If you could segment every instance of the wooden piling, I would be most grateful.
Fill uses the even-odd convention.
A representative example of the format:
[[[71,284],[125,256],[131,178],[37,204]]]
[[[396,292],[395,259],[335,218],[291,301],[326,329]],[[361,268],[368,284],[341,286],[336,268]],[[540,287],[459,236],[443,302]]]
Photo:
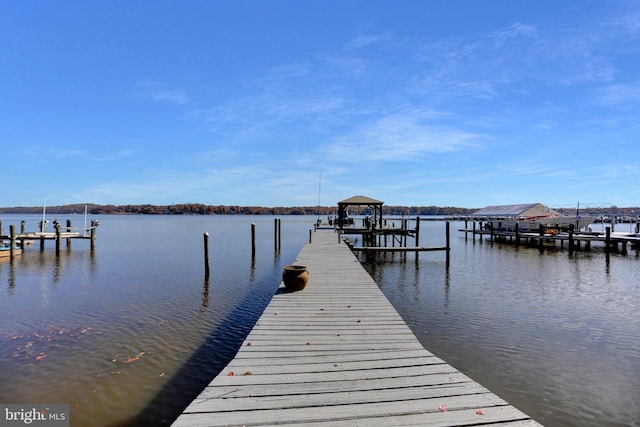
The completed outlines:
[[[14,225],[10,225],[10,259],[12,259],[15,257],[16,237],[15,227]]]
[[[611,227],[606,227],[605,247],[605,251],[607,254],[610,252],[611,246],[610,248],[611,242]]]
[[[71,220],[68,219],[66,229],[69,234],[72,230],[71,224]],[[67,237],[66,242],[66,247],[70,249],[71,247],[71,238],[69,237]]]
[[[448,267],[450,264],[450,223],[448,220],[446,223],[446,266]]]
[[[57,258],[60,254],[61,236],[61,227],[60,225],[57,221],[55,224],[55,242],[56,254]]]
[[[205,277],[205,281],[208,281],[210,274],[210,270],[209,249],[209,233],[205,232],[203,236],[204,238],[204,259]]]
[[[278,250],[278,219],[276,218],[274,218],[274,251],[277,252]]]
[[[256,224],[252,222],[251,227],[251,243],[252,259],[256,258],[255,257],[256,251]]]
[[[96,233],[96,229],[98,225],[98,223],[96,220],[92,220],[91,222],[90,237],[90,248],[92,252],[94,251],[95,247]]]
[[[574,250],[574,232],[573,227],[570,227],[569,232],[568,238],[568,242],[569,254],[572,254]]]

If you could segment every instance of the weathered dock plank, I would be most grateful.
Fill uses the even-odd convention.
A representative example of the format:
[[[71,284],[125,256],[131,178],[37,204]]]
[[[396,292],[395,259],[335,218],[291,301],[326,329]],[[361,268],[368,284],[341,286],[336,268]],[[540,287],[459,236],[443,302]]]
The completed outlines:
[[[504,425],[539,426],[526,415],[425,349],[349,249],[333,232],[323,230],[315,233],[312,243],[306,245],[295,262],[307,266],[310,273],[309,285],[302,291],[287,294],[282,286],[245,340],[237,355],[185,410],[175,422],[175,426],[267,425],[344,426],[428,425],[439,426],[468,425]]]

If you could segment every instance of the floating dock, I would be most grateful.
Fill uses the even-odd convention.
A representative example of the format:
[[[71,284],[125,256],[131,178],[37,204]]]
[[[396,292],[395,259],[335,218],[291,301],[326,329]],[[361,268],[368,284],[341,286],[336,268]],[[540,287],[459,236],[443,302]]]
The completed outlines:
[[[448,426],[474,425],[539,426],[528,416],[425,349],[337,233],[329,230],[318,230],[300,252],[294,263],[307,266],[310,274],[309,284],[301,291],[288,293],[282,284],[233,359],[174,422],[174,426],[326,425],[337,426],[405,426],[409,425]]]

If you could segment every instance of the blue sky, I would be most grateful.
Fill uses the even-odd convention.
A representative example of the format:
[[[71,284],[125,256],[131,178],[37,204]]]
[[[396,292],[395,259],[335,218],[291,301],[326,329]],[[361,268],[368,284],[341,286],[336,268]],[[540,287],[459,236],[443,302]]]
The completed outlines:
[[[208,1],[70,1],[22,0],[0,5],[0,154],[5,176],[0,206],[31,206],[76,203],[121,204],[161,204],[190,203],[273,206],[330,205],[353,195],[368,195],[391,205],[426,205],[476,207],[498,204],[540,202],[554,207],[611,204],[623,207],[640,206],[640,1],[400,0]]]

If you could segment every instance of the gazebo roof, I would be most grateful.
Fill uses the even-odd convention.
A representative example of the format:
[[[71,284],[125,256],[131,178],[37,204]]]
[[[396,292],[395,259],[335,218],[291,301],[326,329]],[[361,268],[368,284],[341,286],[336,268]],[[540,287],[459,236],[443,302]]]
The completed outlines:
[[[338,205],[381,205],[384,203],[381,201],[364,196],[357,195],[344,200],[338,202]]]

